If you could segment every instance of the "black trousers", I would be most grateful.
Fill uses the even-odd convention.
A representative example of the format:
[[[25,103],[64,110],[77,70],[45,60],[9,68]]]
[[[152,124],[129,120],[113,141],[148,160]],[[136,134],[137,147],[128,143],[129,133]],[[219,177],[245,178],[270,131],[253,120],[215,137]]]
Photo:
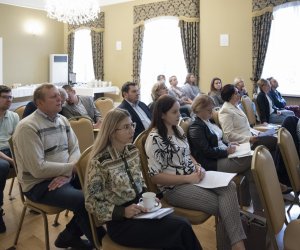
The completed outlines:
[[[107,232],[112,240],[121,245],[132,247],[163,249],[176,250],[201,250],[202,248],[192,229],[190,223],[184,218],[172,214],[160,219],[127,219],[119,221],[113,221],[107,222]]]

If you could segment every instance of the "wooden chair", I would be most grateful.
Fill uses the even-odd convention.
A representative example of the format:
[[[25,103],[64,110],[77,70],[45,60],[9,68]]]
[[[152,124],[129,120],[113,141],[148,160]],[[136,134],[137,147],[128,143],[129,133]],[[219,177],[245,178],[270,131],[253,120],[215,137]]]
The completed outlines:
[[[148,190],[157,193],[158,191],[157,186],[151,182],[151,180],[148,174],[148,166],[147,157],[144,146],[148,135],[148,131],[143,131],[135,140],[134,145],[139,149],[141,162],[141,168],[144,179],[147,186]],[[182,208],[176,207],[174,207],[175,214],[186,218],[189,220],[191,224],[196,225],[204,223],[211,215],[200,211]],[[163,198],[161,201],[163,205],[163,206],[170,207],[170,206]]]
[[[65,209],[34,202],[24,196],[23,193],[20,183],[18,183],[19,185],[20,196],[23,204],[23,208],[21,216],[16,235],[14,241],[14,246],[10,249],[16,249],[17,243],[18,243],[18,239],[20,234],[27,209],[28,208],[42,215],[44,224],[45,238],[45,246],[46,250],[50,250],[49,240],[49,236],[48,223],[47,215],[56,215],[63,211]],[[15,155],[12,139],[12,137],[9,141],[11,153],[15,162],[15,172],[18,173],[17,162],[16,164]],[[58,216],[57,216],[53,225],[54,226],[58,226],[57,220]]]
[[[108,234],[105,235],[102,240],[102,245],[99,239],[97,233],[96,220],[95,222],[94,216],[90,213],[88,213],[90,223],[94,242],[95,244],[96,249],[101,250],[99,249],[106,250],[144,250],[140,248],[133,248],[122,246],[114,242],[109,238]],[[82,153],[80,158],[76,166],[77,170],[77,172],[82,187],[84,187],[86,171],[87,171],[89,157],[90,151],[91,153],[92,146],[90,146]]]
[[[253,103],[256,107],[256,104],[247,96],[245,95],[241,97],[241,102],[245,113],[248,119],[250,126],[259,131],[265,132],[264,131],[268,130],[268,128],[269,127],[258,124],[256,118],[255,113],[253,109]]]
[[[180,118],[179,125],[183,130],[186,136],[188,131],[188,130],[192,120],[193,119],[189,117],[185,117],[181,119]]]
[[[114,108],[114,102],[111,98],[105,97],[101,97],[97,99],[96,99],[94,103],[96,107],[101,114],[102,118],[104,118],[108,112],[109,111]]]
[[[285,206],[278,178],[272,157],[268,149],[264,146],[258,146],[254,152],[251,168],[256,186],[263,206],[267,221],[268,231],[272,241],[274,249],[283,249],[294,250],[299,249],[300,241],[299,233],[300,231],[300,220],[295,220],[288,223],[285,211]],[[282,245],[282,237],[283,240],[284,249]]]
[[[300,162],[297,150],[293,139],[289,131],[285,128],[280,128],[278,132],[278,139],[277,143],[280,150],[287,173],[295,196],[294,199],[289,207],[287,211],[289,212],[293,206],[293,205],[297,204],[296,205],[300,206],[299,198],[300,190]]]
[[[19,118],[20,121],[23,117],[23,114],[26,107],[26,105],[23,105],[18,107],[13,111],[18,114]]]
[[[77,137],[79,144],[80,151],[81,153],[83,152],[94,143],[94,133],[93,124],[92,120],[88,117],[82,116],[77,116],[69,119],[70,124],[73,130]]]
[[[219,118],[218,115],[220,108],[221,107],[215,107],[214,109],[213,107],[212,116],[213,120],[215,124],[221,128],[221,126],[219,122]]]

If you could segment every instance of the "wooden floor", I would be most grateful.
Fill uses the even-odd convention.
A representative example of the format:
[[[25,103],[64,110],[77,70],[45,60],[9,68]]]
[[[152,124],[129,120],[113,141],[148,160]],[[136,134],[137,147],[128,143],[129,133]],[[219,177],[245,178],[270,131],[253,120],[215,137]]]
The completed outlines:
[[[4,203],[4,208],[5,214],[4,218],[7,228],[6,233],[0,235],[0,250],[6,250],[14,245],[13,243],[23,206],[21,202],[16,182],[12,193],[13,200],[9,200],[8,191],[10,184],[10,180],[8,180],[6,185]],[[41,216],[27,212],[24,221],[22,229],[17,246],[17,250],[40,250],[45,249],[45,242],[43,221]],[[192,226],[204,250],[216,250],[215,227],[214,217],[212,217],[202,225]],[[68,217],[61,213],[59,220],[60,224],[57,228],[52,226],[55,216],[48,216],[50,240],[50,245],[51,249],[59,249],[54,246],[54,242],[58,234],[65,228],[65,224],[69,221],[72,215],[70,212]],[[300,212],[300,208],[298,206],[294,206],[288,218],[288,220],[297,218]]]
[[[7,229],[6,233],[0,235],[0,250],[5,250],[13,246],[13,243],[23,206],[19,194],[16,183],[15,182],[12,194],[13,200],[9,200],[8,191],[10,184],[10,180],[8,180],[6,184],[4,203],[4,207],[5,214],[4,219]],[[45,242],[43,221],[41,216],[27,212],[24,221],[22,229],[17,246],[17,250],[41,250],[45,249]],[[212,216],[208,221],[201,225],[193,226],[194,229],[201,244],[205,250],[216,250],[216,245],[214,219]],[[72,216],[70,212],[68,217],[61,213],[59,220],[60,224],[57,228],[52,226],[55,216],[48,216],[49,225],[50,245],[51,249],[59,249],[54,246],[54,242],[58,234],[65,228],[65,225]]]

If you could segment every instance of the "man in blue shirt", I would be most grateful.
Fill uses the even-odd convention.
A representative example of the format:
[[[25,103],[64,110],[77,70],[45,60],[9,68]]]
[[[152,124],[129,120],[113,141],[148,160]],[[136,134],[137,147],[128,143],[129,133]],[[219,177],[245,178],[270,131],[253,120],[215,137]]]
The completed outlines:
[[[11,90],[8,86],[0,85],[0,233],[4,233],[6,231],[6,227],[3,218],[3,208],[2,210],[3,202],[3,193],[6,182],[7,177],[9,173],[10,168],[14,168],[14,162],[10,150],[8,141],[15,129],[17,124],[19,121],[19,117],[17,113],[8,110],[10,107],[13,99]]]

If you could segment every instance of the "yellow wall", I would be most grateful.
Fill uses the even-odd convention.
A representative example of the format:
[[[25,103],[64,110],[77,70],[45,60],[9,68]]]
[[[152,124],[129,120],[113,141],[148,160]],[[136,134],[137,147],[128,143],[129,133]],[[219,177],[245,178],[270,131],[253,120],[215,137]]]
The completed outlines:
[[[0,35],[3,39],[3,83],[10,85],[13,83],[24,83],[22,84],[47,82],[49,77],[49,54],[56,53],[64,53],[64,25],[46,17],[46,13],[42,11],[0,4]],[[30,21],[38,22],[43,30],[43,33],[39,35],[33,35],[26,32],[24,25]]]
[[[234,77],[238,75],[243,76],[250,91],[252,86],[249,80],[252,70],[251,61],[252,48],[251,27],[251,0],[200,0],[200,85],[202,91],[208,92],[211,77],[218,76],[223,79],[223,83],[231,83]],[[67,52],[66,37],[66,29],[63,24],[47,18],[45,12],[41,11],[0,4],[0,37],[3,37],[3,51],[4,55],[3,62],[3,73],[4,83],[20,82],[25,83],[36,83],[48,81],[48,69],[49,53],[63,53]],[[126,81],[132,79],[132,49],[133,27],[133,5],[156,2],[160,0],[136,0],[131,2],[102,7],[105,14],[104,53],[104,80],[112,81],[115,85],[120,86]],[[46,31],[42,36],[33,36],[24,32],[23,23],[30,18],[40,21],[44,26]],[[229,34],[229,47],[219,47],[219,35],[224,33]],[[122,50],[118,52],[115,48],[116,41],[122,41]]]
[[[200,81],[201,91],[205,92],[209,91],[210,80],[215,76],[222,78],[224,84],[231,83],[236,76],[243,76],[247,86],[250,91],[252,85],[249,80],[252,71],[251,56],[252,52],[251,9],[252,0],[200,0]],[[105,58],[104,63],[105,79],[110,80],[115,84],[120,86],[126,81],[132,79],[132,48],[133,26],[133,5],[147,3],[155,1],[146,1],[138,0],[133,2],[109,6],[102,8],[105,13],[104,54]],[[224,33],[229,34],[229,47],[219,47],[219,35]],[[116,51],[115,47],[115,41],[122,41],[122,51]]]

